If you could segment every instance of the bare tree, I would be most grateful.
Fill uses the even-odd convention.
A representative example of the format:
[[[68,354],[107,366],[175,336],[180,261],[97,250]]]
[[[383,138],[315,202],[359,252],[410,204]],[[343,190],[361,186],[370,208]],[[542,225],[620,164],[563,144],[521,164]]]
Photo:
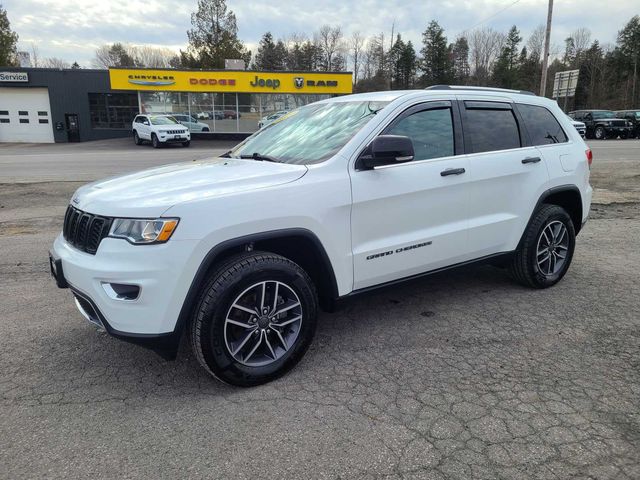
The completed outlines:
[[[540,24],[532,32],[527,41],[527,45],[528,53],[532,56],[536,57],[540,59],[542,56],[545,38],[545,25]]]
[[[325,71],[332,71],[335,67],[336,58],[344,51],[343,38],[342,29],[338,26],[332,27],[329,25],[323,25],[316,35],[316,40],[321,49],[323,57],[323,66]]]
[[[30,63],[32,67],[36,68],[40,66],[40,56],[38,47],[33,41],[30,45],[31,54],[30,55]]]
[[[490,76],[493,65],[504,44],[505,38],[504,33],[499,32],[490,27],[488,28],[482,28],[473,30],[468,37],[470,50],[471,64],[473,70],[473,74],[478,85],[486,85]]]
[[[96,50],[94,59],[92,61],[92,66],[96,68],[107,69],[114,64],[113,59],[111,53],[111,45],[106,44],[97,48]]]
[[[55,57],[48,58],[42,59],[41,66],[45,68],[50,68],[65,69],[70,68],[71,65],[66,61],[62,59]]]
[[[357,84],[358,79],[359,71],[361,67],[362,57],[362,53],[364,46],[365,40],[361,33],[357,31],[353,33],[349,42],[350,53],[353,63],[353,70],[354,84]]]
[[[137,46],[133,46],[127,45],[126,48],[128,55],[136,60],[136,64],[143,67],[158,68],[167,68],[171,66],[171,63],[177,55],[175,52],[167,48],[160,48],[147,45]]]

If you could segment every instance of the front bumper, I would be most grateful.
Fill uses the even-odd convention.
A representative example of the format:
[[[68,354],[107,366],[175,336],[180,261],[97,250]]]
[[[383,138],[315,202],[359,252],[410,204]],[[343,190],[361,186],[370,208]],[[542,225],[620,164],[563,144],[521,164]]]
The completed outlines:
[[[165,143],[179,143],[189,141],[191,137],[189,132],[183,134],[165,134],[159,133],[158,137],[160,142]]]
[[[103,327],[114,336],[125,337],[157,337],[173,333],[189,286],[190,260],[196,241],[173,239],[165,244],[151,245],[132,245],[121,239],[105,238],[100,244],[97,253],[93,255],[79,251],[59,235],[54,242],[51,254],[52,275],[57,269],[56,282],[61,287],[69,286],[78,301],[81,313],[91,321]],[[141,288],[138,297],[132,300],[115,298],[105,286],[114,283],[135,285]]]
[[[629,136],[632,135],[633,131],[633,127],[623,126],[605,126],[604,128],[607,135],[625,135]]]

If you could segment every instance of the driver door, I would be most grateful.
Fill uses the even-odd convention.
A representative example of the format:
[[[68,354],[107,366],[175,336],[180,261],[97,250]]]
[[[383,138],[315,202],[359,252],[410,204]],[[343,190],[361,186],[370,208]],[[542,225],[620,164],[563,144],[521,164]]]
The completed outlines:
[[[352,247],[354,266],[354,290],[360,289],[414,275],[464,261],[468,259],[468,230],[467,157],[462,154],[462,133],[458,110],[453,101],[432,101],[413,106],[398,116],[381,134],[408,136],[412,140],[415,154],[412,161],[387,165],[367,170],[351,169],[352,199]]]

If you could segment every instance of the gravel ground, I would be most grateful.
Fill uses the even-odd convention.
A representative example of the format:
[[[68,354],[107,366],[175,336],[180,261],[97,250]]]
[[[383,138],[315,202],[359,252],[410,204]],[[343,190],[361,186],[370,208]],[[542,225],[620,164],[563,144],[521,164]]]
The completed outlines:
[[[36,180],[51,173],[42,167],[31,172],[11,172],[21,183],[0,183],[0,478],[269,478],[582,479],[640,479],[640,196],[640,141],[592,143],[596,156],[593,173],[597,201],[588,224],[578,238],[573,265],[564,280],[554,288],[538,292],[515,285],[502,271],[488,266],[459,269],[355,298],[334,314],[322,314],[315,343],[301,363],[291,374],[266,386],[250,389],[230,388],[207,377],[184,344],[177,361],[168,363],[147,350],[112,339],[83,321],[66,291],[56,289],[48,274],[46,253],[58,230],[67,200],[81,182]],[[94,173],[87,166],[81,179]]]

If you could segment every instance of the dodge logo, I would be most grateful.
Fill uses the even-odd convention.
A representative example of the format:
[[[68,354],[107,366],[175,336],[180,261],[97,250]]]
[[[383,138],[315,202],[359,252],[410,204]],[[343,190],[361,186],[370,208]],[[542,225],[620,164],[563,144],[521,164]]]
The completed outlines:
[[[304,78],[302,77],[295,77],[294,79],[295,87],[299,89],[303,87],[304,85]]]

